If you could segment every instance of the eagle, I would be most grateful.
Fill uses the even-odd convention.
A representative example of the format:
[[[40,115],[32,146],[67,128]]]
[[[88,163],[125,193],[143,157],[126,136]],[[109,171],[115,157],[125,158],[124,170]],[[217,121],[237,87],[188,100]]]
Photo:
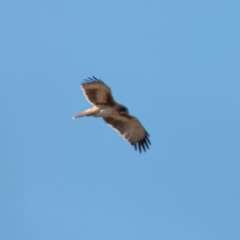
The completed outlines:
[[[93,76],[92,76],[82,82],[81,87],[86,98],[93,106],[90,108],[74,116],[73,115],[73,119],[79,118],[85,116],[102,117],[104,121],[108,124],[114,129],[130,143],[137,150],[141,153],[142,151],[146,151],[151,143],[149,139],[150,136],[143,126],[137,118],[129,114],[128,109],[124,105],[117,103],[114,99],[112,95],[111,89],[101,80]]]

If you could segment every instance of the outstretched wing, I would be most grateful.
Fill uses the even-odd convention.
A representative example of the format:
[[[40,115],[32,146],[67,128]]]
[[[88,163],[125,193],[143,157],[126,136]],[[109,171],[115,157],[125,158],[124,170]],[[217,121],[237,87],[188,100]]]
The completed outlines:
[[[151,144],[149,139],[150,135],[148,133],[137,118],[134,117],[124,113],[125,114],[121,114],[115,113],[117,114],[114,114],[110,117],[104,117],[104,120],[124,137],[129,143],[135,147],[135,149],[140,151],[141,154],[143,148],[144,152]]]
[[[111,89],[101,80],[93,76],[92,78],[89,78],[84,81],[83,82],[81,86],[82,90],[83,90],[84,94],[88,100],[91,104],[96,105],[112,106],[116,104],[113,98],[111,93]]]

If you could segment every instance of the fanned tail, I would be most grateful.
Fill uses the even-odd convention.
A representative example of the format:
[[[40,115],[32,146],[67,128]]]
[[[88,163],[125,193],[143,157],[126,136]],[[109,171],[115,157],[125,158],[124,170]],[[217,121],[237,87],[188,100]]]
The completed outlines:
[[[92,109],[88,109],[84,111],[80,113],[79,113],[71,118],[73,119],[73,120],[77,118],[78,118],[86,116],[92,116],[93,114],[93,113]]]

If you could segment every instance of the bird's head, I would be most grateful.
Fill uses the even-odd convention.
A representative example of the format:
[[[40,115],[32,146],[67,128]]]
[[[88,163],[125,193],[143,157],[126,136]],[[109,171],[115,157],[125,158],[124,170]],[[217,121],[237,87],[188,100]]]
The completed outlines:
[[[118,112],[120,113],[124,113],[128,114],[129,113],[128,109],[124,106],[120,104],[118,104],[117,109]]]

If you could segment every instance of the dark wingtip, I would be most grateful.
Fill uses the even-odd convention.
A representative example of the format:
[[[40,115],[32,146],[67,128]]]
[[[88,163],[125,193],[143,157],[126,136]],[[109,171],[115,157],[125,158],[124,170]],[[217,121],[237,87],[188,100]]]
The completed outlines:
[[[82,85],[93,83],[105,83],[100,79],[99,79],[94,76],[90,77],[88,77],[88,78],[83,80]]]
[[[141,141],[139,141],[134,144],[135,150],[137,150],[141,153],[142,153],[142,149],[145,153],[148,148],[149,150],[149,145],[151,145],[151,143],[149,139],[149,135],[150,136],[146,131],[145,139],[144,137]]]

